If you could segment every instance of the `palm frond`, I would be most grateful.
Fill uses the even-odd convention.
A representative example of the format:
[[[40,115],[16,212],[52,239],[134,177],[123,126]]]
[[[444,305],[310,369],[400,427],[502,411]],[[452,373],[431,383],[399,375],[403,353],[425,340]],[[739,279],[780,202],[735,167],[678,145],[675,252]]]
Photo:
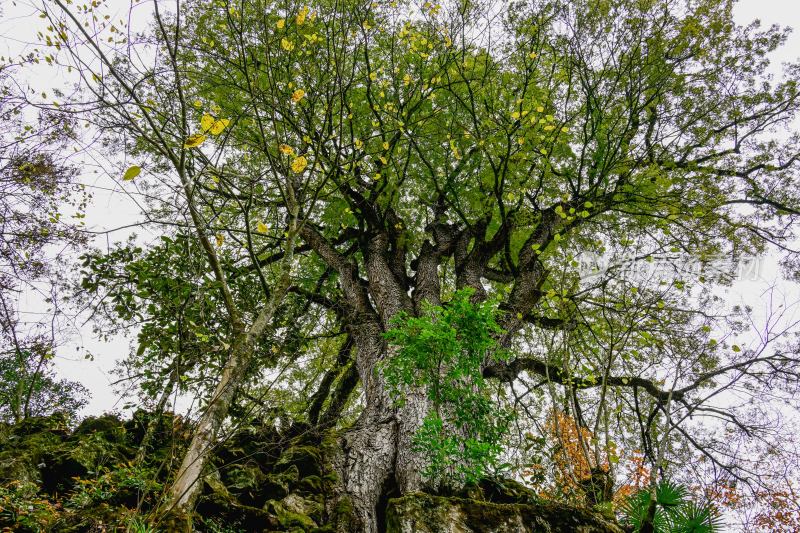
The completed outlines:
[[[632,527],[634,531],[639,531],[647,515],[648,508],[650,503],[650,493],[646,490],[641,490],[627,498],[621,503],[620,508],[623,523]]]
[[[653,519],[653,530],[657,533],[716,533],[722,530],[723,523],[715,506],[709,503],[699,504],[688,498],[689,492],[685,486],[664,479],[656,486],[655,495],[655,513]],[[641,490],[628,498],[620,505],[621,519],[624,524],[631,527],[634,532],[640,531],[646,520],[651,502],[651,490]]]
[[[668,480],[663,480],[656,486],[656,500],[658,505],[666,509],[671,508],[678,507],[685,503],[688,491],[685,486],[674,483]]]
[[[699,504],[690,500],[680,507],[672,531],[675,533],[715,533],[723,530],[724,523],[716,507],[710,503]]]

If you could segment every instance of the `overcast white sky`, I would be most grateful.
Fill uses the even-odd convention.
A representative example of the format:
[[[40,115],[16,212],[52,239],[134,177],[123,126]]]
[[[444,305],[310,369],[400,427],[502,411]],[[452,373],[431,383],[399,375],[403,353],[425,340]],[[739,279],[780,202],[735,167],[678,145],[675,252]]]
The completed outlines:
[[[133,398],[120,398],[110,385],[114,378],[111,372],[117,360],[128,354],[131,338],[118,338],[110,342],[102,342],[93,335],[90,326],[83,327],[73,340],[57,352],[56,363],[58,372],[64,377],[81,382],[91,390],[92,399],[81,415],[87,415],[120,409],[123,403]],[[777,71],[781,62],[800,58],[800,0],[740,0],[735,11],[737,22],[744,24],[758,18],[765,24],[778,24],[799,29],[792,36],[788,44],[775,55]],[[0,21],[0,56],[17,56],[34,41],[40,19],[33,15],[28,1],[0,0],[3,17]],[[95,192],[95,200],[88,213],[87,221],[88,227],[103,230],[137,221],[139,211],[123,193],[98,189]],[[738,283],[729,293],[730,303],[747,303],[756,308],[765,308],[764,291],[777,280],[779,273],[773,258],[765,258],[760,279]],[[39,91],[62,85],[68,80],[54,78],[52,69],[35,70],[29,81]],[[115,182],[102,172],[94,173],[90,170],[81,177],[85,183],[107,188],[116,188]],[[129,232],[122,231],[96,238],[95,245],[100,246],[126,238]],[[780,287],[788,302],[797,302],[800,298],[797,287],[781,283]],[[130,2],[121,0],[109,0],[107,5],[127,18]],[[142,2],[134,11],[133,27],[141,26],[149,9]],[[95,356],[91,362],[82,357],[86,350]]]

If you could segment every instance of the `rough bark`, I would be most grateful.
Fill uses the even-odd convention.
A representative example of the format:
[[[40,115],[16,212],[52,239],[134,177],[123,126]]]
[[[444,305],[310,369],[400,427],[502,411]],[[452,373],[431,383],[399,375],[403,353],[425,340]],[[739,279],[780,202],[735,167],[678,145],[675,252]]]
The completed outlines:
[[[389,395],[380,372],[380,362],[391,355],[391,347],[386,346],[383,336],[398,313],[418,314],[423,311],[423,302],[440,305],[441,277],[439,269],[443,259],[452,256],[455,264],[456,286],[474,288],[473,300],[482,301],[486,295],[482,278],[493,275],[506,275],[501,270],[494,273],[488,268],[489,261],[504,249],[514,224],[508,219],[494,234],[487,238],[488,221],[484,220],[469,228],[460,229],[436,219],[427,229],[430,238],[421,245],[418,256],[409,264],[416,274],[413,278],[406,275],[405,251],[397,242],[397,235],[378,227],[360,245],[363,264],[344,255],[311,227],[303,230],[303,239],[329,266],[337,271],[347,313],[348,330],[354,341],[356,367],[363,386],[365,407],[359,422],[344,438],[342,459],[337,467],[342,478],[342,494],[348,495],[365,531],[376,531],[376,507],[389,486],[396,487],[402,495],[425,489],[421,473],[426,465],[423,456],[414,450],[413,440],[431,407],[425,391],[417,389],[404,391],[403,405],[397,407]],[[509,281],[516,282],[509,299],[510,308],[525,315],[537,301],[537,292],[546,273],[533,251],[522,257],[520,267],[524,272],[509,273]],[[551,239],[556,223],[552,215],[531,237],[531,242],[543,244]],[[522,323],[515,312],[511,321],[505,324],[510,336]],[[367,220],[372,226],[380,226],[378,214],[368,209]],[[387,220],[392,221],[393,214],[389,213]]]
[[[386,487],[392,483],[393,473],[397,450],[397,424],[392,418],[379,422],[375,422],[357,426],[345,433],[341,441],[341,455],[334,460],[333,465],[340,478],[340,487],[338,497],[333,500],[334,505],[341,505],[342,500],[348,501],[354,511],[356,523],[345,525],[340,529],[341,533],[361,532],[368,533],[377,533],[380,529],[379,515],[383,513],[380,508]]]
[[[382,335],[392,325],[392,319],[402,312],[413,314],[421,312],[423,302],[440,305],[440,275],[438,271],[442,258],[455,252],[460,286],[472,286],[482,298],[481,276],[488,253],[497,248],[501,238],[494,239],[487,247],[488,251],[466,252],[471,236],[449,225],[437,222],[428,227],[433,239],[423,244],[418,257],[411,263],[417,275],[413,278],[406,276],[404,250],[394,242],[396,236],[383,231],[376,232],[363,246],[365,280],[359,274],[359,264],[343,256],[322,236],[310,227],[303,228],[303,238],[328,265],[337,270],[347,310],[348,331],[355,346],[355,364],[363,386],[365,407],[357,425],[343,437],[341,459],[335,463],[341,480],[341,492],[339,499],[348,498],[359,521],[359,530],[370,532],[378,530],[377,518],[390,486],[403,494],[423,490],[425,482],[421,474],[426,465],[424,457],[414,449],[413,440],[431,406],[425,390],[411,388],[403,392],[403,403],[398,407],[390,396],[380,372],[380,362],[391,356],[392,347],[387,346]]]
[[[394,475],[396,481],[402,493],[420,491],[423,483],[421,472],[425,465],[424,458],[413,449],[413,439],[428,411],[429,404],[425,391],[412,388],[403,392],[403,401],[400,407],[395,408],[391,399],[387,399],[385,410],[386,416],[393,416],[397,425],[396,447]],[[392,319],[402,312],[414,313],[414,304],[408,293],[409,289],[403,266],[403,273],[398,273],[397,262],[405,259],[396,257],[390,258],[389,239],[385,234],[379,234],[370,241],[366,263],[370,294],[376,303],[384,331],[392,327]],[[375,363],[392,355],[392,348],[382,343],[381,349],[377,355]],[[380,375],[373,372],[375,381],[381,382],[381,388],[385,388]]]

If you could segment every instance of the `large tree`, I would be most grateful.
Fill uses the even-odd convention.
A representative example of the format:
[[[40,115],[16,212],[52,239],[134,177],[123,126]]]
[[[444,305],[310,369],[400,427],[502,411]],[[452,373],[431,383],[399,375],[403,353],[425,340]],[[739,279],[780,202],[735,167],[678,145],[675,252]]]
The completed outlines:
[[[769,53],[785,41],[785,30],[734,24],[731,0],[539,0],[509,4],[360,2],[181,2],[167,14],[155,2],[153,31],[131,43],[112,21],[87,30],[82,12],[56,0],[49,43],[67,49],[98,112],[89,116],[136,162],[124,178],[175,199],[152,209],[150,220],[186,227],[197,244],[228,322],[218,328],[225,362],[173,487],[169,506],[190,507],[205,461],[237,394],[254,388],[252,377],[277,365],[266,338],[286,329],[272,320],[301,296],[322,315],[304,334],[340,333],[339,356],[324,359],[328,372],[306,374],[320,386],[308,403],[315,424],[322,406],[343,401],[360,378],[358,420],[343,433],[339,470],[342,498],[351,498],[364,531],[377,531],[378,505],[389,492],[405,493],[462,482],[470,470],[471,430],[487,427],[480,415],[492,391],[498,405],[515,407],[521,434],[544,422],[527,408],[545,409],[554,425],[574,422],[590,480],[613,471],[620,443],[641,449],[656,479],[695,452],[703,455],[720,478],[755,484],[762,477],[720,441],[697,430],[694,419],[713,416],[747,437],[766,429],[758,420],[716,402],[730,392],[785,398],[797,384],[798,357],[773,345],[745,348],[711,337],[738,327],[711,307],[713,289],[730,273],[686,271],[685,264],[762,252],[771,245],[791,253],[792,223],[798,212],[800,137],[786,131],[798,112],[798,65],[786,65],[781,81],[768,76]],[[578,257],[582,251],[671,265],[670,275],[632,276],[617,265],[586,277]],[[444,475],[430,476],[430,449],[454,443],[444,455]],[[498,424],[477,437],[486,452],[504,430]],[[294,345],[313,354],[324,341]],[[460,394],[474,402],[463,413]],[[441,363],[431,372],[427,352]]]

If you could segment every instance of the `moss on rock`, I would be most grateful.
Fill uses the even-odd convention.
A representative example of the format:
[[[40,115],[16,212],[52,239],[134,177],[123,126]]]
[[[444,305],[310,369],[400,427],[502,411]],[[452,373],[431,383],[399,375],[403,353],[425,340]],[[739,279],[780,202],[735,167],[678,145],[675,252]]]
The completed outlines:
[[[273,468],[277,472],[284,471],[292,466],[296,466],[301,477],[316,475],[318,476],[322,474],[322,453],[318,446],[308,445],[301,445],[293,446],[285,450]]]
[[[413,494],[390,500],[387,513],[387,533],[575,533],[623,533],[620,527],[589,511],[552,503],[509,504],[423,494]]]
[[[175,460],[190,434],[188,426],[178,417],[138,412],[126,423],[110,415],[87,419],[70,434],[64,415],[31,419],[17,425],[0,425],[0,502],[7,510],[0,514],[0,527],[15,531],[55,530],[69,532],[128,530],[134,519],[155,524],[156,531],[355,533],[361,530],[352,502],[342,491],[333,465],[341,452],[339,435],[335,431],[292,433],[282,436],[269,424],[258,423],[240,430],[216,449],[195,510],[191,515],[152,516],[162,493],[177,465]],[[431,495],[415,494],[388,500],[386,532],[390,533],[551,532],[618,533],[622,530],[599,514],[539,500],[532,491],[512,480],[494,479],[477,483],[456,494]],[[149,427],[156,427],[143,462],[136,464],[137,450]]]

